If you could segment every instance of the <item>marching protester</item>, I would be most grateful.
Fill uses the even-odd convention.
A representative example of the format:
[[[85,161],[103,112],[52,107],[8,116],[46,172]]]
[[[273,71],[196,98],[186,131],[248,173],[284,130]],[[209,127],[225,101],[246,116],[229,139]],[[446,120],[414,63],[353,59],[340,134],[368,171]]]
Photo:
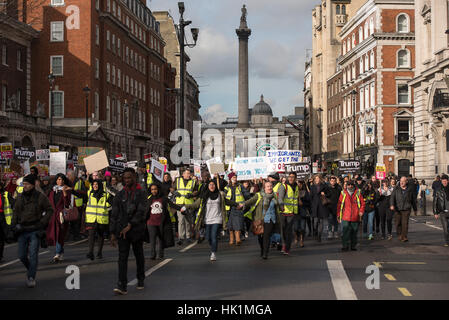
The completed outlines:
[[[92,183],[92,189],[88,192],[86,209],[85,214],[85,219],[86,229],[88,233],[88,244],[89,250],[86,256],[89,260],[94,260],[94,255],[95,233],[97,233],[99,242],[98,245],[97,259],[103,259],[102,252],[105,236],[107,234],[109,225],[109,217],[112,207],[113,197],[108,194],[103,188],[103,183],[99,180],[94,180]]]
[[[175,203],[180,206],[188,204],[193,204],[194,200],[194,197],[198,195],[198,186],[195,182],[191,177],[191,173],[190,169],[186,168],[183,172],[182,177],[178,177],[175,181],[173,187],[175,189],[176,201]],[[191,243],[191,226],[193,222],[191,218],[189,222],[190,217],[185,214],[178,212],[178,245],[182,245],[185,240]]]
[[[279,173],[273,171],[268,177],[268,181],[272,183],[274,196],[279,204],[279,208],[282,213],[285,208],[284,208],[285,186],[281,181]],[[278,228],[281,224],[277,224],[273,232],[271,241],[274,247],[275,247],[283,253],[282,249],[282,245],[281,243],[282,239],[281,235],[282,229]],[[279,223],[281,222],[278,220]]]
[[[289,255],[290,253],[291,246],[293,234],[293,229],[295,218],[298,214],[299,188],[296,181],[297,176],[295,172],[291,172],[288,176],[285,186],[284,209],[280,216],[280,224],[282,227],[281,231],[283,244],[281,252],[285,255]]]
[[[76,241],[80,240],[81,236],[80,234],[81,230],[81,225],[83,214],[82,214],[84,210],[85,200],[83,200],[87,198],[87,191],[84,183],[81,179],[77,178],[74,171],[68,169],[67,174],[67,178],[70,183],[73,187],[71,190],[71,192],[74,198],[74,204],[79,212],[79,216],[77,220],[70,222],[70,230],[74,240]]]
[[[136,172],[131,168],[125,168],[123,175],[124,189],[117,194],[114,198],[110,220],[111,243],[114,248],[118,245],[119,253],[118,265],[119,273],[119,279],[117,286],[114,290],[115,293],[123,295],[127,294],[127,286],[128,282],[127,271],[129,253],[131,246],[136,260],[137,272],[137,281],[138,279],[137,289],[144,289],[145,271],[144,267],[145,263],[143,245],[146,227],[145,220],[148,209],[148,204],[146,195],[141,186],[136,183]]]
[[[235,245],[240,246],[241,242],[241,232],[244,228],[244,218],[242,210],[227,205],[225,207],[228,217],[228,222],[229,238],[229,245]],[[233,172],[228,175],[230,182],[225,188],[224,190],[227,200],[240,204],[244,203],[245,199],[245,194],[248,198],[248,195],[245,190],[241,188],[240,184],[237,183],[237,176]]]
[[[393,211],[390,210],[390,198],[394,188],[390,186],[388,180],[383,180],[380,188],[379,189],[379,198],[378,203],[379,213],[381,224],[382,240],[386,239],[391,240],[392,238],[392,231]],[[387,238],[386,231],[389,233]]]
[[[8,241],[8,236],[10,233],[10,227],[12,219],[12,215],[13,213],[12,209],[14,205],[14,200],[11,194],[6,191],[4,182],[0,180],[0,263],[3,259],[4,247],[6,241]]]
[[[114,196],[123,189],[123,186],[121,182],[119,182],[119,180],[117,176],[113,175],[111,179],[111,181],[110,185],[107,186],[108,190],[109,193],[113,196]]]
[[[441,179],[439,175],[438,174],[432,184],[433,196],[433,198],[435,198],[438,191],[442,188],[442,184]]]
[[[47,242],[49,246],[56,246],[55,253],[53,260],[54,262],[63,261],[65,236],[68,230],[68,222],[64,218],[64,209],[70,207],[71,203],[71,188],[69,187],[70,183],[64,174],[58,173],[55,178],[55,184],[48,197],[55,213],[51,219],[47,229]]]
[[[264,185],[263,191],[259,192],[254,197],[244,202],[244,207],[251,207],[253,224],[256,224],[257,229],[253,227],[253,231],[260,230],[257,232],[260,248],[260,254],[263,259],[266,260],[268,256],[270,242],[271,236],[275,229],[279,229],[280,219],[280,205],[273,190],[273,183],[270,181],[266,181]]]
[[[243,181],[241,186],[245,201],[250,199],[254,194],[254,187],[251,186],[251,182],[249,181]],[[244,230],[242,230],[244,236],[245,237],[241,239],[245,239],[249,238],[249,233],[251,230],[251,220],[247,215],[249,209],[247,209],[243,212],[244,218]]]
[[[394,189],[391,195],[390,200],[390,210],[395,211],[395,224],[398,236],[400,241],[404,242],[408,242],[408,226],[410,214],[412,208],[416,213],[417,209],[414,193],[413,195],[414,190],[410,189],[407,184],[407,179],[404,175],[400,180],[399,186]]]
[[[327,207],[329,203],[330,194],[329,189],[323,181],[321,175],[316,175],[313,179],[313,184],[310,189],[312,205],[311,206],[313,220],[313,228],[316,233],[315,238],[318,242],[321,242],[322,233],[324,228],[324,219],[328,219],[329,211]]]
[[[295,216],[295,224],[294,229],[296,237],[299,238],[299,245],[302,249],[304,246],[304,241],[306,234],[306,227],[307,217],[311,218],[310,217],[310,209],[311,201],[309,192],[306,186],[305,181],[299,179],[298,184],[298,191],[299,189],[298,198],[298,206],[299,214]]]
[[[365,213],[363,217],[364,230],[364,237],[366,237],[365,230],[365,225],[367,225],[368,236],[368,240],[374,240],[374,226],[375,210],[378,200],[378,194],[374,184],[371,180],[370,182],[366,184],[364,190],[362,190],[362,195],[364,199],[365,205]]]
[[[421,210],[422,208],[423,215],[426,215],[427,201],[426,196],[429,195],[430,195],[430,190],[425,181],[426,180],[422,180],[420,186],[419,184],[418,199],[420,204]]]
[[[42,178],[42,182],[41,187],[43,193],[48,197],[49,194],[51,190],[50,177],[48,176],[46,176]]]
[[[441,187],[436,193],[434,200],[434,215],[436,219],[440,219],[442,224],[445,241],[444,247],[449,247],[449,176],[444,174],[441,177]]]
[[[338,229],[337,212],[337,208],[339,197],[341,193],[342,189],[337,182],[337,178],[333,175],[330,179],[330,183],[328,187],[330,196],[329,199],[329,203],[328,208],[329,212],[328,223],[328,239],[338,238]]]
[[[348,251],[350,248],[353,252],[357,250],[357,236],[359,225],[365,210],[365,203],[363,198],[359,189],[357,189],[353,181],[347,181],[347,189],[342,191],[337,205],[338,219],[342,226],[342,251]]]
[[[45,230],[50,220],[54,214],[54,209],[48,198],[43,194],[35,190],[34,186],[36,180],[34,175],[26,175],[23,180],[23,192],[17,198],[14,205],[11,227],[18,239],[19,260],[23,263],[27,270],[27,287],[32,288],[36,286],[36,276],[38,265],[38,253],[41,242],[41,238],[45,238]]]
[[[152,184],[150,187],[150,194],[148,198],[149,202],[149,210],[146,218],[151,251],[150,256],[150,260],[155,260],[157,255],[157,260],[162,260],[164,256],[164,248],[174,247],[174,236],[171,222],[171,215],[169,211],[169,206],[178,210],[182,208],[169,201],[168,196],[162,192],[160,185],[156,184]],[[156,243],[158,240],[158,249],[156,252]]]
[[[172,179],[170,173],[166,172],[163,176],[163,181],[161,185],[161,192],[163,196],[168,196],[170,193],[172,189]]]
[[[208,240],[211,250],[210,261],[216,261],[217,259],[216,255],[218,247],[218,232],[221,226],[226,231],[226,210],[225,206],[231,206],[241,209],[242,205],[226,198],[223,192],[219,191],[218,187],[214,179],[207,184],[208,188],[193,204],[185,204],[181,211],[183,214],[188,209],[199,209],[195,224],[195,231],[198,232],[203,227],[205,227],[206,233],[206,240]]]

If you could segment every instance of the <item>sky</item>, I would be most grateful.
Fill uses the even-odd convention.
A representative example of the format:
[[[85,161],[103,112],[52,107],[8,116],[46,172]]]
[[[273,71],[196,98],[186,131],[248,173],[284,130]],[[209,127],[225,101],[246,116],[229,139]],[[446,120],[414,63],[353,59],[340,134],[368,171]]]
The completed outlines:
[[[192,58],[188,65],[188,72],[194,76],[200,87],[200,114],[206,123],[221,123],[227,116],[238,116],[238,38],[235,31],[239,26],[242,6],[246,4],[248,27],[253,30],[249,40],[249,101],[251,109],[259,100],[262,93],[266,102],[270,104],[275,118],[293,114],[295,106],[303,106],[303,80],[306,49],[312,49],[312,9],[320,1],[312,0],[184,0],[185,8],[184,19],[193,21],[189,27],[198,27],[200,31],[197,46],[191,49],[187,47],[187,53]],[[179,22],[178,0],[147,0],[148,7],[153,11],[169,11],[175,20]],[[192,41],[190,30],[187,38]]]

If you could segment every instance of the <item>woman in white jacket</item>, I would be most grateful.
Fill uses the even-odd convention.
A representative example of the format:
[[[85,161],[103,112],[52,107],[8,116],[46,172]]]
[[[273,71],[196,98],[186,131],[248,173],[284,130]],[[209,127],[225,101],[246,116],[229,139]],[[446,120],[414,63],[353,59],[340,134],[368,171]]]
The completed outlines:
[[[421,208],[422,208],[424,215],[426,215],[426,195],[429,194],[430,194],[430,190],[428,186],[426,185],[425,180],[422,180],[419,189],[418,196],[418,200]]]

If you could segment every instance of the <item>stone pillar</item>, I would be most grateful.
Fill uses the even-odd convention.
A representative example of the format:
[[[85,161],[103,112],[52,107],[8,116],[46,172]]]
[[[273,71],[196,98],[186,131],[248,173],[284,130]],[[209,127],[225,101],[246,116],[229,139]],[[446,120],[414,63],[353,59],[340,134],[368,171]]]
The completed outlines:
[[[249,127],[249,96],[248,73],[248,40],[252,30],[248,28],[246,20],[246,9],[245,7],[241,10],[243,12],[239,29],[235,29],[239,39],[239,76],[238,99],[238,128],[245,128]]]

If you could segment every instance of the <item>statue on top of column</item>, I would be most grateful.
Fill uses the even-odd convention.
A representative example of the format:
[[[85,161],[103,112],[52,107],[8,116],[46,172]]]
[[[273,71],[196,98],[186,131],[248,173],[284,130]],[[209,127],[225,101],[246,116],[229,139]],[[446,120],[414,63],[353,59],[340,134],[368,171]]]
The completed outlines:
[[[241,22],[240,27],[243,28],[247,28],[247,12],[246,5],[243,5],[242,9],[240,10],[242,11]]]

